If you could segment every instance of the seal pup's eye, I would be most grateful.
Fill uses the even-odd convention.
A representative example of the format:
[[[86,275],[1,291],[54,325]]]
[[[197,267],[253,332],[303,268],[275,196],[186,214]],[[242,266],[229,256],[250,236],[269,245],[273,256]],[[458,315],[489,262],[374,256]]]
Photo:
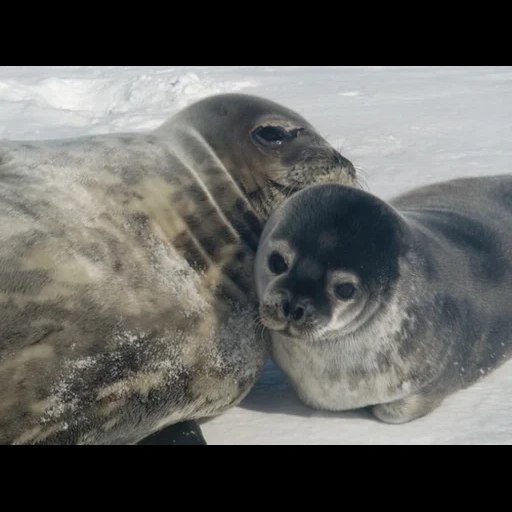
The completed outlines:
[[[277,275],[279,275],[287,271],[288,266],[282,256],[277,252],[273,252],[268,259],[268,265],[271,272]]]
[[[351,283],[346,283],[338,284],[334,286],[334,293],[338,299],[343,300],[347,300],[351,299],[354,295],[356,291],[355,286]]]
[[[264,145],[269,146],[279,146],[284,142],[294,137],[294,135],[283,128],[276,126],[262,126],[255,129],[252,133],[254,138],[259,142]]]

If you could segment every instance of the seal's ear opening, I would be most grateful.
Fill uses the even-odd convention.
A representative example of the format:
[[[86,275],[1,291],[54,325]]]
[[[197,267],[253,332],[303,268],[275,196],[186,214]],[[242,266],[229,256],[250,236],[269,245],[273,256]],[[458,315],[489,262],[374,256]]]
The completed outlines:
[[[254,129],[251,134],[254,141],[266,147],[275,148],[280,146],[285,142],[295,138],[300,131],[300,129],[289,130],[277,125],[268,125],[264,126],[260,126]]]

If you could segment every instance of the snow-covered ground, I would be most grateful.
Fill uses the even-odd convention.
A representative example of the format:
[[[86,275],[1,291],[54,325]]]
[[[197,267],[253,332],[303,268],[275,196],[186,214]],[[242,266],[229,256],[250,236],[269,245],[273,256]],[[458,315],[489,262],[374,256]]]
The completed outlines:
[[[4,67],[0,68],[0,138],[27,139],[55,138],[107,132],[145,130],[155,127],[178,109],[199,98],[219,92],[240,91],[262,95],[296,109],[364,172],[371,191],[385,198],[419,185],[453,177],[512,172],[512,67],[417,67],[411,68],[372,66],[358,67],[90,67]],[[441,408],[427,417],[405,425],[393,426],[380,423],[365,415],[353,413],[339,414],[318,413],[300,404],[279,371],[269,362],[260,381],[240,406],[216,418],[203,422],[203,431],[208,444],[412,444],[471,443],[512,444],[512,362],[471,388],[452,396]]]

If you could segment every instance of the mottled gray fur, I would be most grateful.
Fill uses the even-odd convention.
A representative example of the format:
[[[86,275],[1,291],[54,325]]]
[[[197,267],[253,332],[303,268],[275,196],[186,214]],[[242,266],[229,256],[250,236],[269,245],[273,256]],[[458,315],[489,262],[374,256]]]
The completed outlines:
[[[352,164],[338,153],[300,115],[272,102],[249,95],[227,94],[204,99],[184,109],[151,133],[97,135],[66,140],[0,141],[0,444],[133,444],[171,424],[217,414],[238,403],[245,396],[260,373],[266,354],[266,344],[257,337],[254,323],[257,304],[252,279],[253,261],[263,221],[284,197],[310,183],[330,179],[354,185],[356,176]],[[270,125],[272,131],[254,131]]]
[[[440,406],[446,397],[471,385],[511,358],[512,350],[512,175],[458,179],[419,188],[387,202],[361,190],[337,185],[312,185],[284,202],[266,224],[257,254],[255,268],[262,323],[272,329],[272,357],[290,380],[302,401],[315,408],[339,411],[370,406],[375,416],[386,423],[402,423],[422,417]]]

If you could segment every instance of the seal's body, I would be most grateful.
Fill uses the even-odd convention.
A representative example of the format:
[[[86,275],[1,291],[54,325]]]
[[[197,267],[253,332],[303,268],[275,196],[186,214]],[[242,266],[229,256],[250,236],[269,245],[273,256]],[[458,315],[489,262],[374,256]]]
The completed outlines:
[[[269,219],[261,239],[255,269],[262,322],[272,331],[272,357],[288,377],[301,399],[314,408],[339,411],[371,406],[375,416],[385,422],[402,423],[421,417],[438,407],[446,397],[474,383],[510,358],[512,348],[512,175],[454,180],[420,188],[387,203],[364,191],[331,184],[309,186],[283,203]]]
[[[354,168],[299,115],[275,103],[252,96],[231,94],[210,97],[189,106],[151,133],[101,135],[64,140],[0,143],[0,443],[19,444],[133,444],[171,424],[217,414],[241,401],[257,378],[265,360],[265,344],[256,338],[254,324],[256,300],[252,282],[253,260],[261,229],[268,212],[287,195],[307,184],[330,179],[355,184]]]

